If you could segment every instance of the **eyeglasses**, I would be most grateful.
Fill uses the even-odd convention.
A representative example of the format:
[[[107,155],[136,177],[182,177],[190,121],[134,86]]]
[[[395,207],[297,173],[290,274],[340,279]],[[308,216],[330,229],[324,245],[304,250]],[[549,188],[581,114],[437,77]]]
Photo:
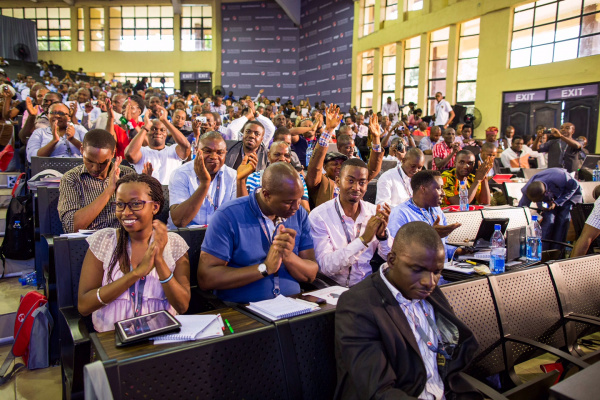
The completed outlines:
[[[49,115],[53,115],[58,117],[62,117],[69,116],[69,114],[64,112],[56,111],[54,112],[49,112]]]
[[[117,211],[120,212],[124,211],[127,206],[132,211],[139,211],[143,209],[146,203],[151,203],[154,201],[133,200],[135,201],[127,202],[119,202],[115,201],[111,202],[112,207]]]

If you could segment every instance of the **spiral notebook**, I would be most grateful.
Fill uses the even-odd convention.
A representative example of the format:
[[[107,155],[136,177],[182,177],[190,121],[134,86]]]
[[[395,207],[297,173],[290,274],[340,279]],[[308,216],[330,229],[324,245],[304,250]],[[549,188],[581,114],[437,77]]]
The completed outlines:
[[[320,308],[316,303],[313,303],[302,300],[289,298],[282,295],[275,297],[275,298],[258,302],[251,302],[247,308],[265,317],[271,321],[300,315],[311,312]]]
[[[212,338],[223,336],[224,325],[220,314],[215,315],[177,315],[175,318],[182,324],[181,329],[179,332],[153,337],[154,344],[161,344]]]

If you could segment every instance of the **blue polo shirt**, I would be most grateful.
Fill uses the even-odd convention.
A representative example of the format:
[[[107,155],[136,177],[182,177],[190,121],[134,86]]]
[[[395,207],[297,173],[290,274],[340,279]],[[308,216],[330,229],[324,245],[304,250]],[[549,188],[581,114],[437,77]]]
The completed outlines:
[[[218,208],[214,214],[208,227],[201,250],[227,262],[229,267],[239,268],[262,263],[266,259],[270,246],[270,242],[264,234],[258,219],[263,217],[253,190],[249,196],[238,198],[231,201]],[[276,297],[273,293],[274,285],[274,275],[270,275],[257,281],[239,288],[215,291],[216,296],[225,301],[244,303],[259,301]],[[282,224],[287,228],[294,229],[297,233],[295,242],[294,253],[314,248],[310,232],[310,224],[308,218],[308,214],[304,208],[300,207],[297,212]],[[278,271],[281,294],[290,295],[300,293],[299,283],[292,277],[283,263]]]

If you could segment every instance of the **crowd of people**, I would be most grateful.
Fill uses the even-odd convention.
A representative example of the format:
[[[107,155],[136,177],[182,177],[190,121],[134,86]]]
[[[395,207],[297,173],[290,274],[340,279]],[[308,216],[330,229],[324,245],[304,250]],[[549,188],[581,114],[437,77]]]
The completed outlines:
[[[47,84],[21,75],[2,84],[2,120],[17,121],[19,151],[14,154],[24,162],[32,157],[81,157],[83,163],[62,175],[58,211],[65,232],[94,229],[80,275],[78,308],[82,315],[91,315],[96,331],[112,330],[116,321],[159,310],[184,314],[190,302],[190,268],[186,243],[172,229],[207,225],[198,267],[198,285],[226,301],[245,303],[300,293],[300,283],[313,281],[319,272],[352,290],[342,296],[337,310],[338,398],[367,398],[393,390],[424,399],[440,399],[450,391],[478,399],[475,389],[456,374],[472,357],[477,344],[469,329],[455,317],[437,286],[446,260],[465,251],[446,244],[446,238],[459,224],[448,225],[441,207],[459,204],[459,182],[466,182],[470,204],[487,205],[493,202],[489,181],[495,172],[497,156],[506,168],[548,167],[526,185],[521,205],[545,201],[544,234],[563,241],[570,207],[581,200],[581,190],[573,174],[580,166],[586,141],[574,137],[574,125],[565,122],[560,129],[539,127],[535,138],[521,137],[509,126],[501,139],[497,127],[486,128],[484,140],[474,140],[471,124],[452,124],[456,114],[439,92],[434,117],[425,119],[413,103],[403,108],[389,97],[380,112],[348,110],[307,99],[294,103],[266,97],[262,90],[254,97],[233,94],[166,93],[142,80],[133,87],[116,82],[61,80],[49,74]],[[393,303],[402,313],[402,340],[383,310]],[[368,184],[378,176],[375,205],[364,200]],[[165,206],[170,210],[167,226],[155,218]],[[440,330],[431,319],[443,315],[439,320],[453,328]],[[383,160],[397,164],[380,175]],[[440,369],[440,356],[455,366]],[[162,185],[168,185],[169,203],[165,201]],[[383,264],[373,269],[372,262],[377,256]],[[406,349],[418,341],[415,354]],[[458,329],[459,338],[445,335]]]

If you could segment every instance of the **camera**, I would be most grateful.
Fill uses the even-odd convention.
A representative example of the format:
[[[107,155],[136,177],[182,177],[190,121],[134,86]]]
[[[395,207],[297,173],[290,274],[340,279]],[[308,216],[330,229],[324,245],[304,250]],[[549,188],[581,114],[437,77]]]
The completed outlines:
[[[552,133],[552,129],[546,129],[542,132],[545,134],[550,134]]]
[[[203,124],[206,124],[207,122],[207,118],[204,116],[197,116],[196,119],[196,121],[198,121]]]

